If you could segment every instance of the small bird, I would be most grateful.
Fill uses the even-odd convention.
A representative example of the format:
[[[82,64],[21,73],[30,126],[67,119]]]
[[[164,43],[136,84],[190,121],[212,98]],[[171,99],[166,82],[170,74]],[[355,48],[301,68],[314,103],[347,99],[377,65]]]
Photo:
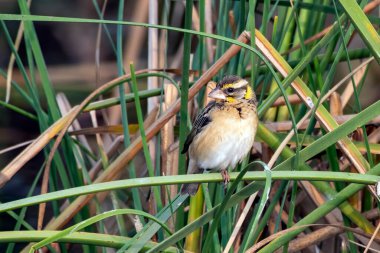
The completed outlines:
[[[253,145],[258,123],[258,119],[255,94],[251,87],[247,81],[237,76],[225,76],[207,96],[214,99],[197,116],[193,124],[193,127],[186,140],[182,152],[183,154],[187,152],[189,157],[188,174],[196,174],[208,170],[220,171],[224,180],[225,186],[231,180],[227,170],[229,166],[235,167],[250,151]],[[195,195],[199,187],[198,183],[184,184],[181,190],[181,194]]]

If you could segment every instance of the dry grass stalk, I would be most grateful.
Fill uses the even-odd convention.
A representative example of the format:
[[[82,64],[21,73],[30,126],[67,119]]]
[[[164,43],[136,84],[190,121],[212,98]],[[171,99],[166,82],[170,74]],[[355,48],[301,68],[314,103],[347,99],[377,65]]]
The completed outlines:
[[[62,116],[68,114],[71,109],[72,109],[65,95],[61,93],[57,94],[57,103],[59,107]],[[46,203],[41,203],[40,205],[39,203],[38,217],[37,226],[37,230],[41,230],[43,225],[43,223],[46,207]],[[50,170],[45,169],[41,185],[41,190],[40,194],[44,194],[47,193],[48,189],[48,185]],[[75,120],[69,129],[71,130],[76,129],[80,129],[80,126],[78,120]],[[90,149],[90,147],[85,137],[83,136],[79,136],[83,145]],[[79,160],[78,162],[78,157],[75,156],[77,167],[80,168],[81,166]],[[79,155],[82,152],[78,152]],[[75,136],[72,138],[76,138]],[[78,146],[77,149],[79,149]]]
[[[192,26],[193,30],[198,31],[200,31],[200,18],[197,10],[193,4],[192,13]],[[183,2],[184,4],[185,6],[185,1]]]
[[[212,6],[212,1],[210,0],[205,0],[205,19],[206,33],[213,33],[213,23],[212,19],[213,15]],[[212,40],[211,38],[207,38],[205,39],[206,43],[206,49],[207,47],[206,53],[208,57],[208,62],[210,63],[213,61],[215,52]]]
[[[380,253],[380,247],[378,246],[375,248],[371,247],[367,248],[365,244],[363,244],[350,240],[347,241],[351,243],[352,243],[360,247],[365,249],[366,250],[362,252],[364,253],[369,251],[367,250],[371,250],[371,251],[376,253]]]
[[[344,109],[348,103],[354,92],[354,90],[353,86],[355,85],[356,89],[364,77],[364,75],[368,66],[369,65],[364,65],[357,71],[353,77],[354,81],[354,83],[353,84],[352,79],[349,81],[346,87],[341,96],[342,104],[342,109]]]
[[[158,40],[158,29],[148,28],[148,69],[155,69],[159,68],[159,60],[158,55],[159,57]],[[150,24],[158,24],[158,0],[149,0],[149,10],[148,8],[149,14],[148,18]],[[148,77],[148,89],[153,89],[158,88],[158,77]],[[148,112],[149,112],[160,103],[156,97],[152,97],[148,99]],[[152,156],[152,157],[154,161],[154,156]],[[150,148],[152,147],[150,144]]]
[[[276,216],[280,215],[281,221],[285,223],[289,222],[288,221],[288,215],[283,209],[281,212],[281,207],[279,203],[277,203],[274,209],[274,214],[275,212]]]
[[[301,184],[301,185],[303,189],[307,194],[312,201],[313,201],[316,206],[320,206],[324,204],[325,203],[325,199],[320,193],[309,181],[305,181],[305,182]]]
[[[63,129],[70,120],[70,114],[76,108],[73,108],[70,113],[62,117],[61,119],[56,122],[43,133],[36,139],[15,158],[1,171],[0,176],[0,188],[4,186],[14,175],[14,174],[18,172],[21,167],[36,155]]]
[[[61,65],[57,65],[49,66],[49,77],[53,86],[61,89],[67,87],[68,84],[73,84],[79,83],[84,84],[79,87],[77,86],[71,88],[75,90],[86,91],[93,89],[95,80],[92,75],[83,75],[83,73],[90,73],[94,71],[95,65],[91,63],[79,63],[81,64]],[[115,62],[108,61],[106,62],[102,62],[102,65],[100,69],[100,83],[104,83],[116,77],[117,75],[117,70],[115,67]],[[22,87],[26,84],[19,70],[14,70],[14,75],[13,73],[12,79]],[[2,88],[6,86],[6,82],[0,79],[0,87]],[[36,83],[38,84],[42,82],[38,74],[36,77]],[[28,68],[26,68],[27,73],[28,72]]]
[[[341,98],[338,92],[333,92],[330,97],[330,113],[334,116],[343,115],[343,110]]]
[[[280,203],[276,204],[274,212],[275,213],[277,214],[276,216],[278,216],[279,213],[280,215],[280,211],[281,211],[281,216],[280,216],[282,221],[284,224],[288,224],[289,220],[289,218],[288,214],[285,210],[281,210],[280,204],[278,204]],[[300,235],[302,237],[304,237],[306,234],[303,232],[301,232]],[[278,250],[275,252],[278,253],[282,251]],[[272,235],[276,234],[272,232]],[[293,224],[295,223],[294,221]],[[313,252],[312,250],[311,252]]]
[[[364,252],[363,253],[369,252],[368,251],[369,249],[374,240],[375,240],[376,236],[378,233],[380,229],[380,222],[377,226],[375,231],[370,239],[370,240],[367,245]]]
[[[317,207],[322,205],[326,203],[325,199],[321,193],[308,181],[302,181],[301,184],[302,188],[313,202]],[[337,214],[333,212],[331,212],[324,216],[328,223],[333,224],[340,222],[341,219],[338,216],[337,218]]]
[[[124,66],[129,66],[130,61],[135,61],[139,56],[143,48],[144,43],[147,32],[143,27],[132,26],[128,26],[128,35],[125,41],[124,46]],[[149,7],[148,0],[141,0],[135,2],[134,11],[132,15],[131,20],[138,22],[144,23],[148,21],[148,9]]]
[[[48,189],[48,185],[50,170],[50,166],[49,168],[45,168],[43,175],[41,186],[41,192],[39,193],[43,194],[47,193]],[[46,203],[41,203],[39,204],[38,217],[37,226],[37,230],[41,230],[43,225],[43,223],[46,207]]]
[[[148,69],[155,69],[159,68],[159,50],[158,46],[159,38],[159,33],[158,29],[148,28]],[[149,24],[157,25],[159,23],[158,19],[158,9],[159,7],[158,0],[149,0],[148,16]],[[156,159],[156,151],[157,153],[156,146],[157,140],[154,136],[148,143],[150,158],[152,162],[152,165],[155,171]],[[155,107],[159,106],[159,101],[158,97],[151,97],[147,99],[147,112],[150,113]],[[154,89],[159,88],[159,77],[148,77],[147,82],[147,89]],[[153,200],[152,203],[156,203]]]
[[[212,99],[208,97],[208,94],[215,88],[216,88],[217,83],[212,81],[208,82],[208,83],[206,87],[205,93],[206,95],[204,97],[204,105],[207,105],[210,101],[211,103]]]
[[[124,136],[119,136],[114,139],[114,141],[107,147],[106,152],[106,153],[108,157],[113,157],[117,152],[122,145],[122,144],[124,140]],[[101,170],[103,167],[101,159],[94,164],[94,166],[90,169],[89,174],[89,176],[91,180],[94,180],[97,175]],[[85,180],[84,184],[89,184],[92,182],[87,182],[87,180]]]
[[[288,97],[287,97],[290,104],[294,105],[303,103],[303,100],[296,94],[290,94],[292,95],[288,95]],[[286,105],[284,97],[279,97],[271,106],[271,107],[275,107],[282,106]],[[321,95],[320,94],[320,92],[317,92],[317,96]]]
[[[169,151],[170,146],[175,142],[174,129],[175,123],[175,119],[174,117],[166,123],[161,132],[161,141],[162,167],[162,171],[164,175],[174,175],[178,174],[177,170],[178,166],[176,166],[175,161],[175,157],[178,152]],[[172,85],[167,84],[165,87],[165,91],[164,102],[162,105],[162,111],[164,114],[166,110],[171,107],[173,103],[177,100],[178,92],[176,88]],[[172,185],[174,186],[170,186],[170,200],[174,197],[177,192],[177,185]],[[169,197],[165,195],[166,197],[166,203],[170,202],[169,201]]]
[[[7,71],[6,86],[6,95],[5,102],[8,103],[10,99],[11,90],[11,86],[13,74],[13,71],[15,60],[16,59],[14,54],[12,51],[8,65]],[[23,37],[24,31],[24,23],[22,22],[21,21],[17,32],[16,39],[14,45],[15,50],[18,51],[19,48]],[[31,2],[31,0],[28,0],[27,3],[28,8],[30,8]]]
[[[101,135],[98,133],[95,134],[98,149],[99,155],[100,156],[103,163],[108,164],[108,160],[109,160],[107,155],[105,151],[104,144]],[[95,110],[90,112],[91,120],[92,124],[94,128],[98,127],[97,119]]]
[[[233,245],[233,244],[237,237],[242,227],[243,223],[249,212],[256,197],[258,193],[259,192],[254,192],[256,193],[252,194],[246,203],[246,204],[238,220],[235,225],[234,229],[223,252],[224,253],[228,253]]]
[[[371,238],[371,235],[364,232],[359,229],[347,227],[343,226],[339,224],[308,224],[310,225],[295,226],[288,229],[283,230],[266,238],[247,250],[246,253],[251,253],[255,252],[273,240],[289,232],[302,228],[320,226],[325,227],[329,226],[330,227],[334,227],[343,229],[345,231],[350,231],[358,235],[363,236],[367,238]],[[380,242],[380,239],[375,238],[375,240],[379,240]],[[316,239],[320,239],[317,236]],[[323,238],[324,241],[327,238]],[[309,246],[310,245],[306,245],[305,247]]]
[[[368,137],[369,142],[372,143],[379,143],[380,141],[380,127],[379,127],[371,133]]]
[[[30,140],[22,142],[12,146],[10,146],[6,148],[0,150],[0,155],[4,154],[11,151],[19,148],[24,147],[30,144],[35,140],[33,139],[34,140]]]
[[[303,237],[298,238],[294,240],[289,243],[288,252],[298,252],[302,250],[307,247],[309,247],[313,245],[315,245],[327,239],[337,235],[341,233],[345,232],[345,228],[343,226],[339,226],[323,225],[326,226],[322,228],[310,233],[307,235]],[[352,229],[358,234],[362,234],[363,232],[359,229]]]
[[[61,93],[58,93],[56,97],[57,102],[61,115],[66,115],[72,108],[72,107],[65,94]],[[86,149],[91,150],[90,144],[88,142],[86,136],[80,135],[71,137],[79,141]],[[82,128],[78,120],[74,120],[72,124],[68,130],[71,131],[80,131]],[[78,157],[75,157],[78,168],[81,168],[81,164]],[[78,154],[82,154],[79,151],[79,147],[76,146],[77,150],[78,150]],[[91,164],[94,165],[94,161],[90,160]]]
[[[348,201],[354,208],[360,212],[361,211],[363,194],[363,190],[362,190],[351,196],[348,200]],[[356,141],[360,141],[363,142],[363,132],[362,128],[358,128],[354,133],[352,136],[352,139]],[[355,173],[356,169],[352,166],[350,166],[350,172]]]
[[[380,139],[380,128],[378,127],[377,129],[373,131],[369,136],[368,134],[368,142],[371,143],[379,143]],[[345,157],[340,160],[340,170],[342,171],[346,170],[349,165],[349,162]],[[377,154],[377,152],[372,150],[370,151],[374,153],[375,154]],[[366,150],[362,153],[364,154],[366,151]]]
[[[229,24],[232,32],[232,37],[235,37],[237,29],[235,21],[234,13],[233,10],[230,10],[228,13]]]
[[[96,37],[95,48],[95,83],[97,87],[100,83],[100,52],[101,42],[102,26],[103,28],[102,24],[98,24],[98,28]],[[102,4],[101,12],[101,16],[104,17],[104,15],[108,2],[108,0],[104,0]]]
[[[265,124],[266,126],[267,127],[273,131],[279,132],[292,130],[293,126],[291,121],[281,121],[283,122],[279,122],[267,123]],[[345,115],[337,116],[333,117],[338,124],[342,124],[356,116],[356,114],[349,114]],[[303,130],[307,127],[309,123],[309,119],[308,119],[303,122],[303,123],[299,125],[298,129]],[[376,124],[380,123],[380,116],[378,116],[367,123],[372,124]],[[319,128],[322,126],[318,123],[316,123],[315,128]]]

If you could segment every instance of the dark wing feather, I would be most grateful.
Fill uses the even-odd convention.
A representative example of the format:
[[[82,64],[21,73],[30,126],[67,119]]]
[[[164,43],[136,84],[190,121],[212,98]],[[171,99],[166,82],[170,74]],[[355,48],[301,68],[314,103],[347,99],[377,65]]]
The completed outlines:
[[[203,127],[207,125],[211,120],[209,113],[212,108],[214,107],[216,101],[212,101],[198,114],[193,124],[193,127],[191,131],[187,137],[185,141],[183,149],[181,153],[183,154],[187,152],[191,143],[196,135],[201,131]]]

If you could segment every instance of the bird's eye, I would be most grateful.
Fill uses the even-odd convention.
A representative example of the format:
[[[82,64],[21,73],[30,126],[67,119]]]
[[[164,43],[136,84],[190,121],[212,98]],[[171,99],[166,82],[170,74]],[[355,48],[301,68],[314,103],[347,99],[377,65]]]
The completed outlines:
[[[234,88],[229,88],[228,87],[227,92],[232,93],[234,90]]]

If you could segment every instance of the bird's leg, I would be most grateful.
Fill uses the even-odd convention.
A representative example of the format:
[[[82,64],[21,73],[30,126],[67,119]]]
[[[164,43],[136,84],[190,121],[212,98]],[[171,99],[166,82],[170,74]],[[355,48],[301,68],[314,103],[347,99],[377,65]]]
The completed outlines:
[[[230,181],[230,177],[228,173],[227,169],[222,169],[221,172],[222,177],[224,181],[224,187],[226,188],[228,184]]]

